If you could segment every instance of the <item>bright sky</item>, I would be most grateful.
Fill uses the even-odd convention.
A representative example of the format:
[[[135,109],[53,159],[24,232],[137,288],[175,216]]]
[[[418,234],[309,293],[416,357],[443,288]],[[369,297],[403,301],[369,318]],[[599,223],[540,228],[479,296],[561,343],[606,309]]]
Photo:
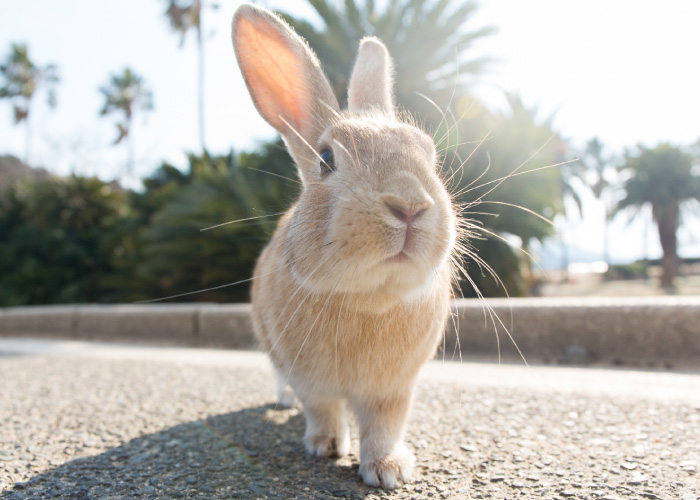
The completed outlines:
[[[596,135],[617,153],[640,142],[653,146],[662,140],[687,145],[700,139],[700,73],[698,66],[700,3],[686,0],[644,1],[481,0],[482,6],[471,27],[498,26],[499,34],[478,44],[478,52],[501,60],[482,80],[475,92],[493,106],[504,105],[501,89],[520,92],[529,105],[538,105],[544,116],[556,111],[555,126],[577,146]],[[185,152],[199,150],[196,122],[196,55],[193,37],[179,50],[179,37],[171,32],[164,16],[165,0],[123,0],[119,2],[96,2],[92,0],[0,0],[0,57],[4,60],[11,42],[26,42],[36,64],[56,63],[59,68],[58,107],[51,112],[45,104],[45,94],[38,97],[31,120],[33,140],[30,162],[58,173],[95,174],[107,179],[121,176],[126,156],[124,148],[109,145],[117,136],[113,121],[98,116],[103,100],[98,88],[108,83],[109,76],[128,65],[144,77],[154,93],[155,112],[137,117],[134,130],[137,176],[148,175],[163,159],[185,167]],[[219,0],[220,9],[205,12],[206,46],[206,144],[212,152],[249,148],[276,135],[255,112],[236,67],[229,36],[231,15],[240,1]],[[648,232],[648,244],[643,241],[644,223],[627,226],[622,218],[612,227],[611,248],[614,260],[627,260],[645,256],[658,257],[660,252],[653,226]],[[583,219],[566,223],[565,238],[585,253],[600,255],[602,247],[602,208],[588,195]],[[0,100],[0,152],[24,157],[25,129],[13,126],[11,106]],[[682,255],[700,255],[699,217],[680,234]],[[257,2],[307,16],[313,13],[304,0]]]

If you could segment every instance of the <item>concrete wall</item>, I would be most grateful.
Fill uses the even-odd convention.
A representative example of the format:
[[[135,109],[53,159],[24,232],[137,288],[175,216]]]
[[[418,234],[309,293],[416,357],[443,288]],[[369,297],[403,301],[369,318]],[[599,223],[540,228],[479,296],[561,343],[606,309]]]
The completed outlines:
[[[211,346],[244,349],[256,348],[250,315],[250,304],[174,304],[170,305],[86,305],[19,307],[0,309],[0,336],[43,337],[85,340],[113,341],[195,346]]]
[[[476,300],[456,300],[453,305],[453,319],[449,323],[440,357],[470,359],[497,360],[500,354],[503,361],[518,361],[520,357],[515,343],[529,363],[595,364],[646,367],[700,368],[700,297],[660,297],[604,298],[491,299],[486,303]],[[248,304],[171,304],[165,305],[84,305],[21,307],[0,309],[0,336],[38,337],[222,347],[240,349],[256,348]]]
[[[454,323],[449,325],[446,337],[446,354],[451,355],[457,342],[454,324],[458,326],[461,352],[490,358],[500,350],[503,359],[512,360],[520,358],[515,343],[527,360],[538,363],[595,364],[662,368],[679,367],[700,368],[700,297],[666,297],[636,297],[630,298],[602,297],[596,298],[490,299],[487,307],[479,301],[459,300],[454,303]]]

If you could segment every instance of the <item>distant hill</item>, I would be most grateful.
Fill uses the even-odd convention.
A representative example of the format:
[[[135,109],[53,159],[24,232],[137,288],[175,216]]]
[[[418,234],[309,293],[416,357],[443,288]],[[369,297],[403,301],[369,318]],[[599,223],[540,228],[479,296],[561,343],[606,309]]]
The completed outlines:
[[[16,180],[29,178],[34,179],[41,179],[48,178],[50,175],[48,171],[42,168],[34,168],[24,163],[16,157],[11,155],[0,155],[0,195],[5,192],[8,187]]]

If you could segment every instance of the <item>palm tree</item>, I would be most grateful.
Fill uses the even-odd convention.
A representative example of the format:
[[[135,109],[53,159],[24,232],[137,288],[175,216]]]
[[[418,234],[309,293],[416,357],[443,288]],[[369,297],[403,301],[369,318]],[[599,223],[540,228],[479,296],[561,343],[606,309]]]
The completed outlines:
[[[625,162],[619,169],[621,174],[626,177],[624,184],[625,196],[617,204],[613,212],[613,216],[626,209],[635,209],[638,216],[641,207],[647,204],[651,205],[652,215],[657,227],[663,253],[662,260],[663,271],[661,281],[661,288],[671,289],[678,270],[677,241],[677,231],[679,227],[683,210],[691,200],[700,201],[700,177],[693,170],[693,157],[682,149],[666,143],[662,143],[652,149],[640,145],[636,153],[627,152]]]
[[[133,167],[133,138],[131,132],[131,128],[134,112],[138,109],[142,111],[148,111],[153,109],[153,103],[152,92],[145,86],[143,78],[135,73],[129,68],[125,68],[122,73],[112,75],[109,84],[99,89],[105,98],[105,102],[100,112],[101,117],[117,111],[124,114],[123,120],[117,124],[119,134],[114,144],[118,144],[127,137],[128,146],[127,175],[131,174]]]
[[[444,0],[433,2],[418,0],[392,0],[380,3],[384,8],[378,8],[373,0],[366,0],[362,6],[354,0],[347,0],[343,3],[329,0],[308,0],[325,23],[321,31],[305,20],[298,20],[286,14],[281,14],[311,46],[318,56],[340,102],[344,102],[350,73],[360,39],[367,34],[382,38],[394,58],[396,78],[395,92],[397,103],[423,119],[435,123],[440,119],[431,103],[417,93],[428,96],[446,112],[453,95],[460,96],[473,76],[483,71],[488,60],[483,58],[470,58],[468,49],[479,39],[495,32],[494,28],[486,27],[471,31],[464,28],[478,7],[473,1]]]
[[[176,32],[180,34],[180,48],[184,45],[187,33],[191,29],[195,29],[198,53],[198,124],[200,144],[203,151],[206,149],[205,144],[204,92],[204,47],[202,33],[202,0],[196,0],[185,1],[181,0],[167,0],[168,7],[165,13],[172,29]],[[211,7],[216,8],[216,4]]]
[[[605,147],[598,137],[594,137],[587,142],[581,159],[581,163],[586,171],[591,173],[593,176],[584,176],[584,181],[592,191],[597,200],[601,201],[603,192],[610,184],[606,175],[615,158],[605,152]],[[609,219],[608,214],[609,206],[603,200],[605,209],[604,220],[604,229],[603,258],[606,263],[610,264],[609,247]]]
[[[0,98],[6,98],[10,100],[13,106],[15,124],[19,124],[24,121],[26,134],[25,143],[25,155],[24,162],[28,163],[31,151],[31,130],[29,117],[32,99],[38,88],[45,85],[47,90],[49,106],[53,108],[56,103],[55,87],[59,80],[57,68],[53,63],[40,68],[29,59],[27,46],[23,44],[12,44],[10,54],[4,64],[0,66],[0,72],[5,80],[0,90]]]

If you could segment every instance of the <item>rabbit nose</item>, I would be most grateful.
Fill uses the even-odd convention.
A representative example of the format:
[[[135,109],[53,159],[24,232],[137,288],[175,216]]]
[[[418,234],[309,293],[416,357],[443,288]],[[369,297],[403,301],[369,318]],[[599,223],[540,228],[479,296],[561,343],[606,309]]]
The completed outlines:
[[[389,201],[385,200],[385,204],[393,216],[399,220],[409,225],[422,215],[428,208],[405,207],[405,206],[396,204]]]
[[[390,186],[380,198],[391,214],[400,221],[409,225],[417,219],[436,203],[414,176],[402,176],[393,180]]]

